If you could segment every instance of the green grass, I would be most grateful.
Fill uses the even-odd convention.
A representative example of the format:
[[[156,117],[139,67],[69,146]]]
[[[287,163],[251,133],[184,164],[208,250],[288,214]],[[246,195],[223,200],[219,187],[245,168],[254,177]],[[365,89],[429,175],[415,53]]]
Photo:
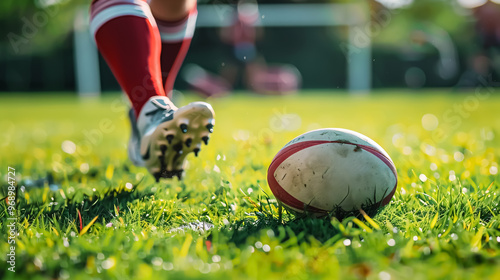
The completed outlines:
[[[123,99],[118,95],[109,95],[97,100],[80,101],[74,97],[44,95],[2,97],[0,101],[0,154],[1,198],[6,196],[8,167],[15,168],[18,189],[18,225],[16,273],[7,271],[7,219],[6,201],[0,202],[0,219],[2,234],[0,241],[0,278],[6,279],[347,279],[500,279],[500,184],[498,172],[500,153],[500,94],[487,95],[485,88],[479,96],[472,92],[448,94],[439,91],[417,92],[379,91],[370,96],[349,96],[343,92],[310,92],[288,97],[266,97],[242,94],[211,101],[217,113],[216,128],[209,146],[203,148],[199,158],[190,155],[185,179],[155,182],[145,169],[133,166],[127,158],[126,147],[129,132]],[[386,149],[396,164],[399,178],[398,189],[391,203],[370,220],[297,218],[285,211],[282,222],[278,221],[278,205],[266,182],[267,168],[273,157],[285,143],[302,133],[321,127],[339,127],[351,129],[369,136]],[[437,129],[430,131],[424,129],[421,118],[431,113],[440,120]],[[188,227],[202,222],[214,225],[202,231]],[[185,103],[195,96],[186,96]],[[433,125],[424,121],[426,128]]]

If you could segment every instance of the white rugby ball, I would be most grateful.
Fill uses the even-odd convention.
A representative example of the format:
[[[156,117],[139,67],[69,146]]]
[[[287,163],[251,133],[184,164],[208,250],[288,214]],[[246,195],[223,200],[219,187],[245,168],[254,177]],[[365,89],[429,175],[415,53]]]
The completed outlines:
[[[372,212],[378,208],[389,203],[396,190],[397,182],[397,172],[393,162],[385,150],[375,142],[366,136],[350,130],[335,128],[330,128],[311,131],[297,137],[284,146],[274,158],[268,170],[268,183],[274,195],[286,208],[299,213],[306,211],[319,216],[331,213],[340,218],[349,215],[356,215],[360,209]]]

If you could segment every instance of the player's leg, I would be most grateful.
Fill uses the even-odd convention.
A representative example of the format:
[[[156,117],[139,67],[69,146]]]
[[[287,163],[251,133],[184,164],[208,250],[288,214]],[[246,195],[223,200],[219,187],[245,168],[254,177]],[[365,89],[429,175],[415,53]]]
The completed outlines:
[[[171,96],[175,80],[177,76],[189,48],[195,28],[197,13],[196,0],[151,0],[150,4],[153,16],[155,17],[160,33],[162,44],[161,61],[162,79],[165,91],[167,96]]]
[[[214,113],[210,105],[202,102],[195,102],[178,109],[165,95],[161,78],[160,62],[161,42],[159,32],[149,7],[145,1],[135,0],[99,0],[93,2],[91,9],[91,26],[98,48],[110,67],[122,88],[127,94],[132,103],[131,119],[133,136],[129,145],[129,154],[133,162],[138,165],[145,165],[157,180],[161,177],[181,176],[184,159],[189,152],[198,153],[202,141],[206,143],[212,130]]]
[[[120,85],[129,98],[137,116],[146,102],[153,96],[165,96],[161,79],[161,70],[158,62],[161,51],[161,42],[157,26],[146,1],[136,0],[98,0],[92,2],[90,27],[95,39],[98,49],[106,61]]]

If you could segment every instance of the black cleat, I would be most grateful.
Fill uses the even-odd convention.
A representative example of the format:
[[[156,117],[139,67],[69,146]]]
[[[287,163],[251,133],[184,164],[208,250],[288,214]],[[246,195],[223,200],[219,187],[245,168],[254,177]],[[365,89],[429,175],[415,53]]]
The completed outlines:
[[[173,149],[178,153],[176,154],[180,155],[184,152],[182,150],[183,148],[181,143],[179,143],[175,145],[174,144]]]
[[[209,137],[208,136],[204,136],[203,138],[202,136],[202,140],[206,146],[207,144],[208,146]]]
[[[175,137],[174,135],[170,135],[166,136],[166,138],[169,144],[173,143],[172,142]]]
[[[181,124],[180,127],[180,131],[181,129],[182,133],[187,133],[188,129],[188,126],[185,124]]]
[[[162,155],[164,155],[167,149],[167,146],[166,145],[162,145],[161,144],[160,149],[162,153]]]
[[[200,151],[200,149],[199,148],[195,148],[193,151],[195,155],[195,157],[198,157],[198,155]]]
[[[192,139],[190,138],[188,138],[185,142],[186,147],[189,148],[190,148],[190,147],[192,143]]]
[[[210,124],[206,125],[206,127],[210,133],[213,133],[213,124]]]

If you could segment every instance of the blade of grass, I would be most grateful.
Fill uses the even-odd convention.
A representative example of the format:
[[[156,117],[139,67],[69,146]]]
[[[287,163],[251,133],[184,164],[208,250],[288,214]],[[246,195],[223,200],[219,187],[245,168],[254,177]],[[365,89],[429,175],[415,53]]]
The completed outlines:
[[[92,221],[81,230],[80,235],[81,236],[86,233],[98,218],[98,216],[96,216]]]

